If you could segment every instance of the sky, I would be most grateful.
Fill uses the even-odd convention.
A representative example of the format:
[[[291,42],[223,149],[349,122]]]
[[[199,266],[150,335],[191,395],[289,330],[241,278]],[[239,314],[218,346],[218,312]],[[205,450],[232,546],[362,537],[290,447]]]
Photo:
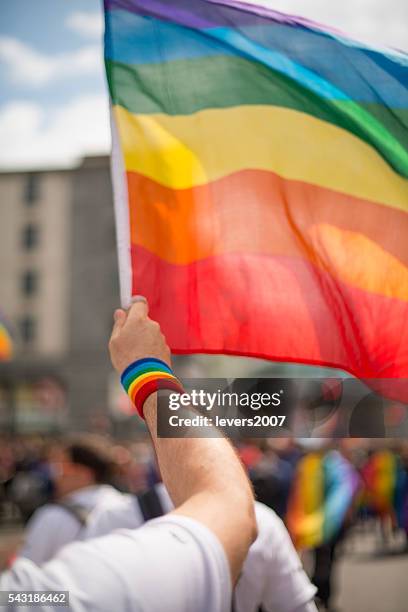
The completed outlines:
[[[86,154],[105,153],[109,151],[110,139],[107,93],[102,58],[103,21],[101,0],[2,0],[0,7],[0,169],[56,167],[70,167]],[[339,28],[358,39],[408,51],[408,0],[344,0],[335,3],[331,0],[258,0],[258,4],[265,4],[281,11],[307,17]]]

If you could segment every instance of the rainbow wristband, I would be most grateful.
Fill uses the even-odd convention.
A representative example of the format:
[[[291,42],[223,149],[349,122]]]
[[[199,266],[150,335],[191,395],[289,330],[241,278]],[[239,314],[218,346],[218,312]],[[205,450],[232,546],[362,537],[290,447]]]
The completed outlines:
[[[183,393],[184,391],[180,382],[174,375],[171,369],[166,363],[159,359],[155,358],[145,358],[136,361],[129,365],[124,371],[121,376],[121,383],[127,393],[134,404],[140,417],[144,419],[143,407],[144,403],[149,396],[160,389],[167,389]]]

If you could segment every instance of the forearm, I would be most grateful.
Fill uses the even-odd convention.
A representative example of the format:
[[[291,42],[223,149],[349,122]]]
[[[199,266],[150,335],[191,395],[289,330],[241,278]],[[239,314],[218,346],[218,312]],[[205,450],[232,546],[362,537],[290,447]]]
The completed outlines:
[[[230,562],[232,577],[235,582],[251,543],[256,535],[256,523],[254,513],[254,499],[248,479],[230,443],[224,437],[182,438],[158,438],[156,434],[156,411],[157,407],[156,396],[151,396],[145,404],[144,413],[154,444],[162,477],[176,508],[174,512],[198,520],[214,532],[223,545]]]
[[[148,425],[156,451],[162,476],[176,507],[175,512],[199,521],[213,532],[224,547],[230,565],[232,578],[236,580],[249,547],[256,535],[256,525],[251,486],[230,444],[224,438],[183,438],[173,439],[157,437],[157,400],[156,393],[144,396],[143,407],[139,405],[138,395],[149,378],[145,371],[137,369],[141,362],[153,361],[154,367],[150,376],[172,378],[170,353],[158,324],[148,318],[147,302],[144,298],[138,296],[128,312],[120,310],[115,311],[115,322],[109,345],[113,365],[120,375],[129,376],[128,366],[135,363],[135,377],[126,389],[135,400]]]

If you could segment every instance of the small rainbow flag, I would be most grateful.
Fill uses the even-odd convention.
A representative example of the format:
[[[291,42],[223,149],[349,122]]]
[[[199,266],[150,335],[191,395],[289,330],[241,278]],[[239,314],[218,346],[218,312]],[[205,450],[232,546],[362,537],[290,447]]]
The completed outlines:
[[[8,329],[4,323],[0,320],[0,361],[6,361],[11,359],[13,354],[13,344],[11,336]]]
[[[342,368],[361,378],[408,378],[408,237],[408,55],[397,51],[379,51],[322,26],[265,8],[226,0],[105,0],[105,60],[112,104],[113,170],[123,305],[128,305],[131,294],[142,293],[149,299],[151,315],[159,321],[174,353],[224,353]]]
[[[297,466],[288,505],[287,515],[285,521],[294,543],[298,549],[314,548],[333,539],[339,532],[344,522],[358,488],[358,476],[351,464],[337,451],[330,451],[326,453],[315,452],[307,454],[302,458]]]
[[[401,458],[391,450],[385,449],[373,453],[362,470],[363,489],[360,502],[362,506],[367,508],[376,514],[381,517],[390,517],[394,525],[408,530],[408,517],[407,512],[408,490],[408,476],[402,464]]]

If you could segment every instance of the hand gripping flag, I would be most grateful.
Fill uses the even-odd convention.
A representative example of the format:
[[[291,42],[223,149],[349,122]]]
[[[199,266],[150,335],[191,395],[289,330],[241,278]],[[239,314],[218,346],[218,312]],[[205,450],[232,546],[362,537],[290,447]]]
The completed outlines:
[[[381,52],[314,23],[256,6],[221,0],[105,0],[106,29],[105,40],[106,67],[112,104],[113,170],[123,305],[128,304],[131,294],[142,293],[148,298],[152,316],[160,322],[172,350],[181,353],[223,353],[342,368],[363,379],[408,379],[408,181],[408,55],[397,51]]]

